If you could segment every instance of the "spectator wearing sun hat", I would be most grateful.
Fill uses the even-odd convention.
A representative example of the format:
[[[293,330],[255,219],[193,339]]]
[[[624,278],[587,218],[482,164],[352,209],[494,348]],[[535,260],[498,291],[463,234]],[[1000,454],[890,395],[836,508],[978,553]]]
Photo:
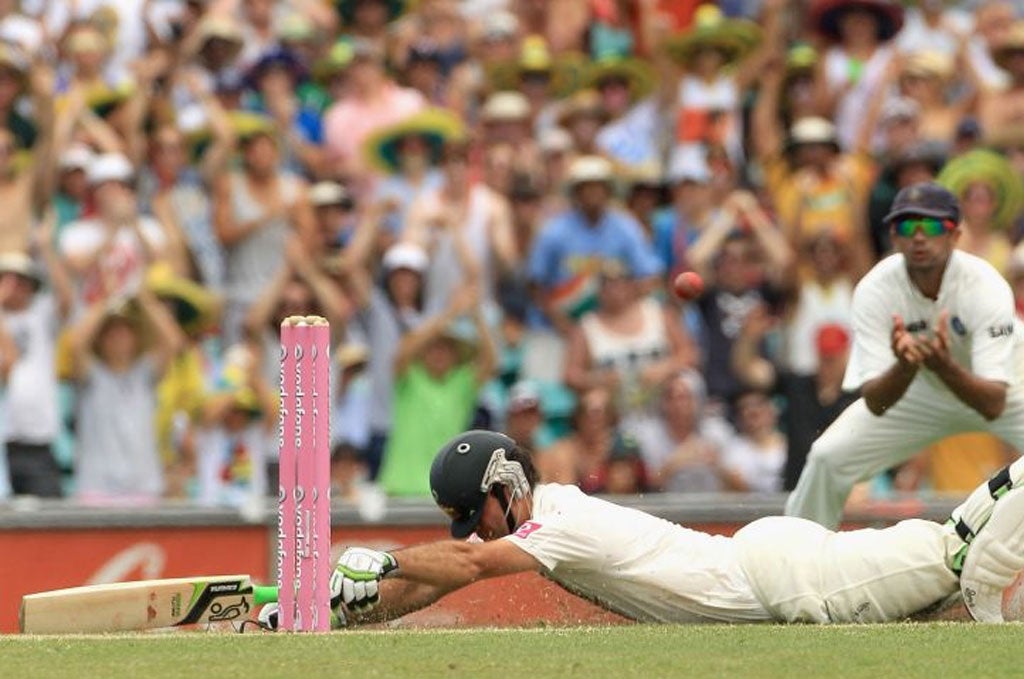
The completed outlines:
[[[370,200],[382,208],[385,229],[391,237],[398,238],[407,226],[409,208],[421,194],[441,188],[445,180],[439,167],[446,141],[465,138],[466,131],[461,120],[445,109],[429,108],[396,123],[377,130],[364,142],[363,153],[366,164],[385,176],[376,185]]]
[[[332,105],[325,113],[323,120],[325,146],[330,160],[338,164],[337,172],[340,176],[352,179],[363,179],[368,170],[361,154],[362,147],[368,137],[377,130],[405,119],[426,107],[427,102],[419,92],[398,85],[389,78],[384,69],[384,57],[379,48],[363,40],[357,40],[352,43],[352,58],[346,69],[348,96]]]
[[[18,354],[11,363],[5,362],[4,442],[7,451],[6,466],[10,469],[11,485],[16,494],[58,497],[62,496],[61,471],[54,457],[54,444],[60,431],[56,374],[54,368],[57,337],[61,323],[68,318],[72,295],[67,279],[52,253],[50,225],[40,228],[40,246],[44,251],[45,262],[52,266],[53,292],[41,290],[46,272],[27,252],[9,252],[0,254],[0,322]]]
[[[0,252],[24,250],[28,247],[33,216],[47,204],[52,194],[54,158],[53,142],[55,120],[53,100],[54,83],[53,69],[41,59],[29,69],[22,56],[10,46],[0,44],[0,117],[7,122],[0,134],[0,201],[5,207],[0,217]],[[34,115],[30,124],[14,107],[22,93],[29,94]],[[33,147],[31,153],[24,152],[29,146]]]
[[[177,267],[182,266],[183,245],[176,235],[153,217],[139,214],[135,182],[135,169],[127,158],[117,152],[96,155],[89,164],[86,175],[95,208],[95,215],[69,223],[60,236],[59,250],[75,281],[79,301],[88,304],[111,295],[131,295],[139,290],[147,265],[159,259],[168,259]]]
[[[904,7],[893,0],[815,0],[808,9],[808,25],[829,43],[830,47],[823,57],[824,90],[821,100],[822,111],[834,116],[842,148],[852,148],[856,145],[863,117],[890,68],[890,63],[896,54],[892,41],[903,25]]]
[[[739,113],[741,95],[759,74],[759,66],[780,36],[779,7],[776,3],[767,5],[763,21],[765,28],[763,33],[758,25],[748,20],[725,17],[716,5],[704,4],[698,8],[691,28],[668,39],[663,46],[668,55],[687,70],[672,97],[676,103],[673,125],[675,132],[673,141],[676,146],[711,144],[724,146],[735,162],[742,157],[742,134]]]

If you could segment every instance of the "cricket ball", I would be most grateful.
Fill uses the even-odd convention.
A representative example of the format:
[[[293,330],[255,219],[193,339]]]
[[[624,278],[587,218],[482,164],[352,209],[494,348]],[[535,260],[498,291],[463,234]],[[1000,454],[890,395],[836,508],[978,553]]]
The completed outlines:
[[[701,277],[696,273],[692,271],[681,272],[674,280],[673,287],[675,295],[679,298],[685,301],[691,301],[699,297],[704,292],[704,283]]]

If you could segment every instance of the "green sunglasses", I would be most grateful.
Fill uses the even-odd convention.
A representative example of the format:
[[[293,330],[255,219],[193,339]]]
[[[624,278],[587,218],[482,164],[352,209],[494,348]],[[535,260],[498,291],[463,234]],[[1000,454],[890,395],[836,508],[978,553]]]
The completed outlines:
[[[927,217],[919,217],[900,220],[894,223],[894,230],[897,236],[908,238],[913,237],[919,229],[927,237],[934,237],[946,234],[954,229],[956,225],[953,221]]]

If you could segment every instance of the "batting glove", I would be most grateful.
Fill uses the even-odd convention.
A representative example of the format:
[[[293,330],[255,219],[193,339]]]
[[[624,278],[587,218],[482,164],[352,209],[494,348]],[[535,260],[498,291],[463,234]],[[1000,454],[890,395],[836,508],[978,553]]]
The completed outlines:
[[[346,549],[340,558],[330,581],[332,604],[339,600],[347,608],[357,612],[364,613],[372,609],[379,601],[379,583],[382,578],[399,567],[397,561],[391,553],[357,547]]]
[[[258,615],[258,620],[262,628],[266,630],[277,631],[279,628],[279,603],[268,603],[262,607]],[[331,617],[331,629],[334,630],[340,629],[346,626],[347,622],[342,613],[332,610]]]

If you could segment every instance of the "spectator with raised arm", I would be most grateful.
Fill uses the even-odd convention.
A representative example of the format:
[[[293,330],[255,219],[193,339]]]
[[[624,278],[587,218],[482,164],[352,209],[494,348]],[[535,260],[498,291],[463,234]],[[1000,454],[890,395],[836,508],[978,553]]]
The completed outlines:
[[[74,374],[79,386],[78,439],[75,478],[76,493],[80,501],[91,504],[148,504],[156,502],[164,492],[164,477],[159,457],[155,429],[156,385],[185,341],[176,322],[147,289],[142,286],[131,303],[124,298],[104,297],[94,302],[74,327],[72,341],[75,357]],[[150,348],[148,337],[155,343]]]
[[[497,365],[497,350],[481,311],[479,290],[471,280],[453,295],[448,307],[402,339],[395,360],[395,383],[392,430],[384,455],[379,481],[387,494],[395,496],[429,496],[429,472],[434,444],[445,440],[472,421],[480,387],[492,378]],[[466,314],[471,314],[472,327],[467,327]]]

